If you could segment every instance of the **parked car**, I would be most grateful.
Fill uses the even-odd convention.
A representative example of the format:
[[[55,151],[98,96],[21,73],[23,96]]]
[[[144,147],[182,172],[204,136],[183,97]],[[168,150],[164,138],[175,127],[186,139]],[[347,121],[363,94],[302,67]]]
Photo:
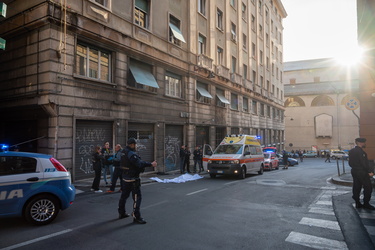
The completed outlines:
[[[304,159],[305,158],[313,158],[311,157],[316,158],[317,156],[317,152],[315,151],[309,151],[303,154]]]
[[[268,171],[272,171],[274,169],[279,169],[279,160],[276,154],[271,152],[265,152],[264,155],[264,168],[270,170]]]
[[[0,217],[6,217],[23,216],[27,221],[37,225],[44,225],[53,221],[61,210],[67,209],[73,203],[75,196],[75,188],[71,183],[71,178],[70,174],[62,164],[50,155],[34,153],[16,152],[0,152]]]
[[[334,159],[339,159],[344,158],[342,159],[348,160],[349,157],[347,153],[343,151],[337,150],[332,150],[331,153],[331,158]]]
[[[297,162],[299,161],[294,158],[289,157],[288,160],[289,166],[290,166],[298,165],[299,163]],[[278,158],[278,163],[279,167],[280,165],[284,165],[283,160],[283,156],[281,154],[277,154]]]

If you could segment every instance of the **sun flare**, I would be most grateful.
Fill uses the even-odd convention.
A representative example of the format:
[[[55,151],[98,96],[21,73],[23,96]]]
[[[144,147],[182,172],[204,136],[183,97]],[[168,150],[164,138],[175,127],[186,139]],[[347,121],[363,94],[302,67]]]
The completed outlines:
[[[363,52],[363,48],[362,48],[359,46],[354,46],[350,48],[342,51],[339,55],[336,56],[335,59],[338,63],[348,67],[350,66],[354,66],[360,62],[362,58]]]

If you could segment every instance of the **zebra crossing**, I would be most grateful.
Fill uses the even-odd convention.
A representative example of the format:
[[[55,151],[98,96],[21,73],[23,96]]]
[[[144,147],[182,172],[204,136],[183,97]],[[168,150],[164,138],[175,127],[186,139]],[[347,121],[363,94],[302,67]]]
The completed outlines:
[[[344,240],[343,239],[340,227],[334,213],[332,202],[332,197],[335,196],[344,194],[350,191],[336,190],[335,188],[323,187],[321,192],[309,207],[309,215],[311,216],[303,217],[298,224],[306,227],[304,232],[300,232],[292,231],[284,241],[315,249],[338,249],[343,250],[348,248]],[[331,230],[329,235],[333,234],[338,236],[336,238],[343,240],[332,239],[315,235],[313,234],[321,229],[324,230]],[[307,234],[306,231],[311,231],[311,234]],[[322,218],[315,218],[320,216]]]
[[[357,209],[358,214],[362,221],[362,222],[366,229],[374,245],[375,245],[375,214],[373,211],[364,209]],[[372,202],[374,199],[374,195],[372,198]],[[353,204],[353,207],[355,207],[355,204]]]

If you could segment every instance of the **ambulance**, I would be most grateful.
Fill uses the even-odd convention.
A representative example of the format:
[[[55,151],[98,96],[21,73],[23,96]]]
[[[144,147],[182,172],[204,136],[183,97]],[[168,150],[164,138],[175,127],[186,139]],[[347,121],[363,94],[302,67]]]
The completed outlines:
[[[247,173],[256,172],[261,175],[264,170],[264,157],[262,149],[257,137],[252,135],[229,135],[231,136],[226,136],[213,152],[212,149],[209,145],[204,145],[203,156],[203,164],[212,179],[219,175],[235,175],[242,179],[245,179]]]

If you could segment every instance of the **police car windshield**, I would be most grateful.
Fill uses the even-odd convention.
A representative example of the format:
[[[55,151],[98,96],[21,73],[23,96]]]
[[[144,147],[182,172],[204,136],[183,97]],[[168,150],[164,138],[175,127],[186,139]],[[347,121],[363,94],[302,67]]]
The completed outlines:
[[[215,150],[214,154],[242,154],[243,149],[243,145],[237,144],[232,144],[230,145],[219,145],[217,149]]]

